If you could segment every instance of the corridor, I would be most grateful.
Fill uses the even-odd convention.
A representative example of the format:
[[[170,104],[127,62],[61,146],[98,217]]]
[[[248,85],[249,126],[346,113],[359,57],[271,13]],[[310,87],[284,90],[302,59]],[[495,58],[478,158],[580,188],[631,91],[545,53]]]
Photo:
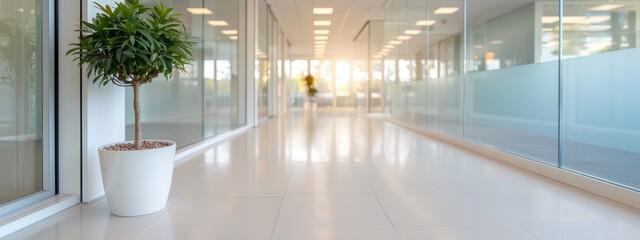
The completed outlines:
[[[375,118],[346,111],[320,110],[316,113],[291,111],[279,118],[273,118],[260,126],[176,163],[168,207],[160,212],[145,216],[124,218],[110,215],[105,198],[86,204],[80,204],[8,236],[7,239],[297,239],[471,239],[552,239],[637,239],[640,234],[640,211],[436,140]]]

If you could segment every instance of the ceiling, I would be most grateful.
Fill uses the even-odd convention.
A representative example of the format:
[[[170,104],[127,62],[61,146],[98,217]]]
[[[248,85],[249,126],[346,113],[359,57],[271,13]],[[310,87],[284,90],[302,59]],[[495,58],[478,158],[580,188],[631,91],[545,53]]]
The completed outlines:
[[[271,7],[282,29],[285,33],[291,45],[291,54],[292,58],[314,58],[314,29],[328,29],[330,32],[324,56],[326,58],[341,58],[348,59],[355,55],[359,55],[364,48],[359,44],[353,41],[356,35],[368,20],[379,20],[384,19],[384,6],[388,0],[267,0]],[[333,8],[333,14],[329,15],[313,15],[313,7],[329,7]],[[313,20],[331,20],[331,26],[327,27],[313,27]]]

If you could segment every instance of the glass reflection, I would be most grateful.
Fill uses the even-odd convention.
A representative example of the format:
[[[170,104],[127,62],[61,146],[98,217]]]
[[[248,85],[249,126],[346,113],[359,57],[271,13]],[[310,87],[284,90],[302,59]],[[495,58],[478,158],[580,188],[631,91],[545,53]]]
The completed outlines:
[[[621,1],[585,1],[564,0],[563,29],[563,96],[564,112],[562,126],[564,134],[563,155],[563,167],[582,173],[622,185],[629,188],[640,189],[640,147],[636,144],[638,140],[640,113],[637,104],[640,98],[636,91],[640,86],[637,78],[640,74],[637,64],[640,60],[640,50],[637,45],[638,21],[637,16],[640,5],[639,0]]]
[[[42,103],[43,99],[42,52],[42,20],[41,1],[5,1],[0,12],[0,207],[6,203],[42,190],[44,189],[43,180],[46,173],[43,172],[43,129]],[[0,208],[0,215],[10,211]]]
[[[244,125],[244,114],[245,108],[243,91],[245,79],[239,79],[240,68],[238,61],[239,40],[241,32],[238,24],[239,20],[239,2],[227,0],[203,1],[176,1],[164,0],[163,4],[170,5],[181,15],[181,19],[185,24],[187,33],[196,39],[199,44],[195,48],[193,54],[195,60],[192,65],[187,66],[187,73],[176,72],[171,79],[165,79],[161,77],[141,90],[143,137],[149,139],[166,139],[176,141],[180,148]],[[133,114],[130,105],[132,97],[131,91],[126,91],[126,120],[127,128],[126,135],[127,139],[133,138]],[[156,1],[145,0],[144,3],[152,4]],[[206,9],[206,11],[194,11],[194,9]]]

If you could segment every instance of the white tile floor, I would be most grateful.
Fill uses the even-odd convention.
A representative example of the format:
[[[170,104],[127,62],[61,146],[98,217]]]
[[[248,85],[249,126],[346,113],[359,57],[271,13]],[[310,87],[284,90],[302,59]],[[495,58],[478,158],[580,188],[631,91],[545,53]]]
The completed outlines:
[[[165,210],[148,216],[126,218],[111,216],[105,198],[89,204],[81,204],[6,237],[10,239],[290,239],[471,239],[511,240],[522,239],[640,239],[640,211],[619,204],[460,149],[378,120],[371,120],[346,113],[318,113],[314,116],[292,113],[209,149],[176,165],[169,204]]]

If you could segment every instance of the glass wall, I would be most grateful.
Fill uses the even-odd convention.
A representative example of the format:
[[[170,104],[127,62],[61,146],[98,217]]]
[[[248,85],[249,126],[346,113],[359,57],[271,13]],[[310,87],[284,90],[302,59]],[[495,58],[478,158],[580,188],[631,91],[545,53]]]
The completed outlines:
[[[640,1],[585,1],[563,0],[564,11],[562,21],[563,73],[562,77],[563,91],[562,105],[563,113],[562,129],[563,133],[562,164],[566,168],[640,190],[640,124],[640,95],[638,95],[640,70],[637,65],[640,61],[640,51],[638,42]],[[551,23],[546,27],[559,28],[558,22]]]
[[[3,215],[53,195],[54,184],[53,177],[53,147],[52,137],[54,123],[52,117],[53,105],[52,82],[53,72],[43,72],[53,70],[53,41],[50,37],[54,30],[47,23],[52,23],[53,16],[49,14],[50,1],[4,1],[0,13],[0,222]],[[49,66],[42,66],[45,61]]]
[[[269,17],[270,15],[267,3],[263,0],[259,0],[258,3],[256,47],[256,55],[255,78],[257,82],[258,114],[258,119],[260,120],[268,117],[268,104],[269,88],[270,66],[268,53],[269,53],[268,47],[269,25],[268,21],[272,21],[273,19]]]
[[[239,79],[239,73],[243,68],[238,61],[239,38],[243,37],[239,24],[239,19],[244,16],[240,10],[239,1],[231,0],[199,1],[177,1],[163,0],[165,4],[170,5],[179,13],[188,33],[197,39],[198,44],[193,51],[195,61],[191,66],[187,66],[187,73],[176,71],[171,79],[160,78],[141,88],[142,134],[144,139],[166,139],[176,141],[179,148],[236,128],[245,124],[244,112],[246,108],[245,97],[245,79]],[[127,88],[126,97],[126,106],[127,139],[133,139],[133,125],[132,92]],[[148,0],[143,2],[152,4],[156,2]]]
[[[524,1],[518,5],[509,0],[496,1],[499,7],[485,4],[478,1],[469,1],[469,21],[467,25],[467,44],[466,107],[465,137],[470,140],[485,144],[520,155],[557,165],[558,161],[558,50],[547,43],[558,33],[552,27],[543,35],[544,22],[558,21],[558,1]]]
[[[638,45],[640,1],[509,0],[484,1],[480,0],[394,0],[387,10],[383,33],[375,37],[383,40],[371,58],[373,69],[380,68],[385,84],[385,109],[391,118],[405,123],[470,141],[634,189],[640,189],[640,131],[640,109],[634,103],[640,101],[636,90],[640,85],[635,79],[640,73],[635,64],[640,58]],[[426,45],[413,43],[417,36],[424,37]]]

